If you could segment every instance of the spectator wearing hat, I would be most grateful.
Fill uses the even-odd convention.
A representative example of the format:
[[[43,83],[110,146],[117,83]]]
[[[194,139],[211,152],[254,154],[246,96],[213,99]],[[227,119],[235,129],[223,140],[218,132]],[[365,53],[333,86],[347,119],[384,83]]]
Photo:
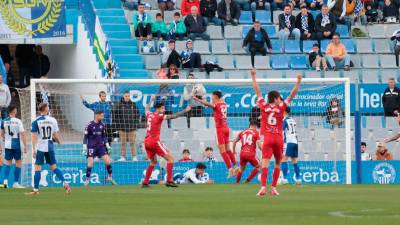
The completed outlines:
[[[396,82],[395,78],[389,78],[388,82],[388,86],[385,90],[382,96],[382,102],[384,110],[384,113],[386,117],[390,117],[397,116],[394,112],[400,110],[400,89],[396,86]]]
[[[289,37],[293,37],[297,40],[299,40],[301,35],[300,29],[296,28],[296,18],[292,13],[292,8],[289,4],[284,7],[284,11],[283,13],[279,15],[278,20],[279,18],[279,30],[278,35],[282,42],[282,47],[283,45],[285,40],[289,39]]]
[[[168,30],[168,34],[170,41],[171,39],[176,40],[183,40],[186,35],[186,27],[184,23],[181,19],[180,13],[179,12],[175,12],[174,15],[174,21],[170,23]]]
[[[184,21],[186,27],[189,34],[189,38],[193,40],[194,40],[198,37],[199,37],[204,40],[209,40],[210,38],[206,31],[207,27],[207,25],[205,21],[202,16],[198,14],[198,7],[196,6],[192,6],[191,10],[191,14],[187,16],[186,17]]]
[[[332,69],[336,71],[338,67],[344,67],[345,72],[350,70],[350,55],[348,55],[346,48],[343,43],[340,42],[340,38],[339,34],[335,33],[332,38],[332,39],[331,43],[327,46],[326,51],[326,55],[325,57]]]
[[[145,9],[144,4],[139,4],[138,8],[138,12],[133,15],[133,24],[135,32],[135,36],[139,38],[142,42],[146,37],[147,40],[151,40],[151,18],[149,14],[145,12]]]
[[[158,37],[156,38],[160,41],[167,39],[167,31],[168,31],[166,26],[163,20],[162,14],[161,13],[157,13],[156,16],[156,21],[153,22],[151,28],[152,33],[153,37]]]
[[[301,11],[296,17],[296,25],[295,25],[298,30],[300,30],[300,36],[301,40],[304,40],[315,39],[315,22],[312,14],[310,13],[305,5],[301,6]]]
[[[309,54],[309,64],[314,68],[315,68],[317,72],[321,71],[321,66],[326,72],[328,69],[328,68],[326,60],[320,50],[319,44],[318,43],[314,43],[311,51]]]
[[[318,40],[327,39],[331,39],[333,35],[336,31],[336,20],[334,16],[329,12],[329,9],[327,5],[323,5],[321,10],[321,14],[317,15],[315,21],[315,25],[316,37]]]
[[[243,41],[242,47],[245,48],[247,47],[251,54],[251,61],[253,68],[254,66],[254,58],[257,52],[264,56],[267,54],[267,49],[265,48],[265,44],[267,47],[269,52],[272,52],[272,47],[270,39],[266,31],[262,28],[260,23],[259,21],[255,21],[253,25],[253,28],[250,29],[245,38]]]
[[[381,142],[380,141],[377,145],[377,149],[375,155],[375,160],[393,160],[393,156],[389,151],[386,146],[385,143]]]
[[[201,55],[198,53],[193,51],[193,44],[192,40],[188,39],[186,43],[186,49],[182,51],[181,55],[182,63],[183,68],[187,68],[191,69],[196,68],[201,68]]]
[[[370,153],[368,153],[367,148],[367,144],[365,142],[361,142],[361,160],[364,161],[368,161],[372,160],[372,155],[371,157]]]
[[[217,25],[217,26],[221,25],[221,21],[220,19],[216,17],[217,7],[217,1],[215,0],[201,0],[200,3],[200,12],[205,21],[207,25],[211,22],[215,25]]]
[[[175,46],[175,42],[174,40],[170,40],[168,44],[167,50],[162,54],[162,64],[168,67],[173,64],[177,66],[178,67],[180,67],[181,63],[181,58],[180,54],[176,51]]]
[[[194,162],[194,161],[191,157],[191,155],[189,149],[185,149],[182,151],[182,155],[180,160],[179,158],[179,162]]]
[[[218,4],[218,16],[224,26],[228,23],[230,23],[234,26],[238,25],[241,12],[240,6],[233,0],[221,0]]]

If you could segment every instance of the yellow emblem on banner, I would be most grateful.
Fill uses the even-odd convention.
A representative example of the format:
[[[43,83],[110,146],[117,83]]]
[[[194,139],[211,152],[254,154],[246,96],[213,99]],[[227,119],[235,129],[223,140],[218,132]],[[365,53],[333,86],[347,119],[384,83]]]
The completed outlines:
[[[35,36],[39,33],[43,34],[50,30],[58,20],[62,9],[62,5],[60,0],[0,0],[0,13],[4,21],[8,26],[11,30],[20,35]],[[39,16],[35,18],[26,18],[18,12],[18,9],[39,7],[43,6],[45,9],[43,13]],[[35,29],[30,29],[30,25],[37,25]]]

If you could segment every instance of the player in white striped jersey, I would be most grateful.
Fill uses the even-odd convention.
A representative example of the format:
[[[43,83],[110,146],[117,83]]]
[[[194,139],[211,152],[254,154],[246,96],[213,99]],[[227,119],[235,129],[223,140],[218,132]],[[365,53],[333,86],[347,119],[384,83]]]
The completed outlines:
[[[196,184],[200,184],[213,183],[213,182],[210,178],[209,180],[208,174],[205,173],[206,165],[202,163],[198,163],[196,166],[196,168],[191,169],[187,171],[182,175],[177,177],[174,177],[174,180],[180,184],[187,184],[191,183]]]
[[[57,169],[54,147],[54,142],[61,144],[60,140],[59,129],[58,124],[56,119],[48,115],[49,113],[49,106],[45,103],[41,103],[38,108],[39,108],[40,115],[32,124],[31,134],[32,136],[32,150],[33,158],[35,158],[35,162],[34,185],[33,190],[26,195],[35,195],[39,194],[39,185],[41,177],[41,173],[42,167],[45,161],[53,172],[62,183],[67,194],[71,193],[71,189],[69,185],[65,180],[62,172],[58,167]]]
[[[286,184],[289,182],[287,177],[288,173],[288,162],[287,162],[289,158],[291,159],[294,170],[295,176],[296,176],[295,181],[296,184],[301,184],[300,171],[300,169],[297,163],[298,153],[298,142],[296,128],[296,122],[293,118],[289,116],[290,112],[290,108],[288,107],[287,106],[284,116],[285,116],[284,121],[283,127],[284,137],[284,148],[285,156],[283,160],[282,161],[281,166],[283,175],[283,179],[281,181],[282,184]]]
[[[14,169],[14,182],[12,186],[14,188],[25,188],[19,183],[19,179],[21,174],[22,160],[22,149],[25,154],[27,153],[26,146],[26,141],[25,132],[22,121],[16,117],[17,111],[17,106],[9,106],[9,117],[1,122],[1,136],[4,141],[5,151],[5,159],[4,182],[4,187],[8,187],[8,180],[13,160],[14,159],[16,165]]]

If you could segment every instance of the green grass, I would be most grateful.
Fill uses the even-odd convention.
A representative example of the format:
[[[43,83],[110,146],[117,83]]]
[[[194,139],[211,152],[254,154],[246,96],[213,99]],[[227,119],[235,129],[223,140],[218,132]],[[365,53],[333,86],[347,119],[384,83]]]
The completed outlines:
[[[0,199],[1,203],[0,215],[1,221],[8,225],[19,224],[63,224],[74,225],[83,224],[110,225],[117,224],[144,225],[148,224],[167,225],[256,225],[260,224],[292,225],[312,225],[316,224],[329,225],[388,225],[398,224],[400,217],[400,185],[394,185],[381,186],[375,185],[353,186],[339,185],[311,185],[278,187],[282,196],[276,197],[268,196],[261,198],[255,196],[259,186],[253,185],[183,185],[176,189],[168,189],[163,186],[153,186],[148,189],[142,189],[138,186],[74,188],[72,195],[66,196],[61,188],[52,188],[42,189],[39,196],[24,196],[25,190],[0,189]]]

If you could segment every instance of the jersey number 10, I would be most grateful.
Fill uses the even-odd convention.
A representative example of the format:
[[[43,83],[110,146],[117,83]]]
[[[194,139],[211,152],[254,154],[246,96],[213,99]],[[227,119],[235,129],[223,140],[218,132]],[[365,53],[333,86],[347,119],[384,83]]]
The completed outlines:
[[[41,128],[42,134],[42,139],[47,139],[47,140],[51,138],[51,130],[52,130],[50,126],[46,126],[48,127],[41,127],[42,129]]]

